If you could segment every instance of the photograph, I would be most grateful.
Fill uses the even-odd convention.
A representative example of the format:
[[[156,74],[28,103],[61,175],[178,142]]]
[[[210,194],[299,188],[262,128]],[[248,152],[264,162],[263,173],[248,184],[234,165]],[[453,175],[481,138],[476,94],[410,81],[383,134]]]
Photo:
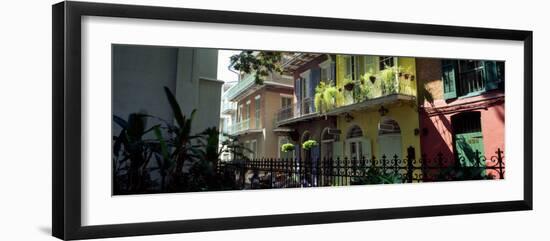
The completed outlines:
[[[369,54],[294,52],[290,51],[133,45],[129,44],[111,44],[111,105],[112,195],[124,195],[266,189],[336,187],[389,184],[421,185],[425,183],[449,181],[497,181],[505,178],[505,61],[481,59],[437,58],[402,56],[384,56]]]

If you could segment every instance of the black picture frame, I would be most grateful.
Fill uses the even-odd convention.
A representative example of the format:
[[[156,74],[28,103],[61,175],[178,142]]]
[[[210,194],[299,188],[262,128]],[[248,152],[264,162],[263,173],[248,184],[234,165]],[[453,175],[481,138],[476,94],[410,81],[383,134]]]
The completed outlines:
[[[533,48],[531,31],[497,29],[375,21],[253,13],[128,5],[65,1],[53,5],[53,42],[52,46],[53,56],[53,161],[52,230],[53,236],[62,239],[80,239],[191,232],[313,224],[420,217],[527,210],[532,210],[533,197],[532,180],[533,163],[532,152],[532,86]],[[90,226],[81,225],[81,61],[81,20],[82,16],[93,16],[221,23],[267,26],[294,27],[318,29],[360,31],[386,33],[459,37],[523,41],[524,45],[524,175],[524,190],[523,199],[510,201],[379,209],[272,215],[157,222],[140,222],[125,224]]]

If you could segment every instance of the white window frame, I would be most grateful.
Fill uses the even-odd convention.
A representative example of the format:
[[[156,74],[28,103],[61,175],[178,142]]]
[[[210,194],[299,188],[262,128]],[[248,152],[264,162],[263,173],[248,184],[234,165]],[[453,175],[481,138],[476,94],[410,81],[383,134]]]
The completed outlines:
[[[261,123],[261,111],[260,107],[261,103],[260,99],[261,97],[262,96],[258,95],[254,98],[255,100],[255,128],[258,129],[260,127]]]
[[[325,81],[329,80],[334,82],[336,80],[332,80],[331,78],[333,69],[331,68],[332,60],[329,59],[319,64],[319,66],[321,70],[321,81]],[[326,71],[327,79],[322,79],[323,71]]]
[[[246,119],[249,120],[250,120],[250,111],[251,113],[250,107],[251,101],[249,100],[247,100],[245,106],[246,104]]]
[[[361,151],[357,157],[356,156],[356,160],[360,160],[363,155],[363,145],[362,140],[363,142],[363,137],[354,137],[356,138],[352,138],[346,139],[347,152],[349,152],[349,156],[348,157],[350,160],[354,158],[353,157],[351,151],[351,147],[352,145],[356,145],[356,149]]]
[[[243,119],[243,112],[242,114],[244,107],[244,105],[243,104],[239,104],[237,112],[237,122],[241,122]]]

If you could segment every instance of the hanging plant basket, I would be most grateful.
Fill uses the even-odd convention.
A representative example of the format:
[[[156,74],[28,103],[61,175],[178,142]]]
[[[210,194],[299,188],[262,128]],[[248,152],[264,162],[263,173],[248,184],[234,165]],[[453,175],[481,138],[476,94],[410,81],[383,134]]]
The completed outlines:
[[[344,86],[344,88],[348,91],[352,91],[354,89],[355,85],[355,83],[351,82],[350,83],[346,83]]]
[[[302,144],[302,148],[305,150],[309,150],[313,148],[313,147],[318,145],[317,141],[313,140],[308,140],[303,143]]]
[[[374,84],[376,80],[376,77],[374,76],[370,76],[369,78],[372,84],[373,83]]]
[[[287,144],[283,144],[281,147],[281,151],[287,153],[285,152],[290,152],[295,150],[295,146],[291,143],[285,143]]]

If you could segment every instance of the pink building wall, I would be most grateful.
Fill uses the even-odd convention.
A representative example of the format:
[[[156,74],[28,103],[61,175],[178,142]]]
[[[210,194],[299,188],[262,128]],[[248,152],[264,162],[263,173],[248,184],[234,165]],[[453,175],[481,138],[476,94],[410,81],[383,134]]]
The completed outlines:
[[[496,155],[495,153],[499,147],[503,152],[505,148],[505,124],[504,101],[493,102],[490,100],[485,100],[483,96],[479,96],[469,99],[474,99],[476,107],[470,109],[456,110],[458,111],[437,113],[437,112],[428,113],[427,109],[420,109],[421,145],[422,153],[429,157],[435,157],[440,151],[445,157],[453,155],[453,135],[451,119],[453,115],[467,111],[476,111],[481,113],[481,123],[485,156],[489,158]],[[461,104],[445,105],[437,107],[459,107]]]
[[[503,153],[505,149],[505,99],[504,92],[500,90],[489,91],[476,96],[446,100],[443,97],[443,82],[441,79],[441,61],[437,59],[420,59],[417,59],[417,69],[419,96],[419,109],[421,153],[425,158],[431,159],[435,159],[440,152],[443,156],[444,160],[453,159],[454,155],[454,149],[452,124],[451,117],[457,114],[470,111],[475,111],[480,113],[481,125],[484,149],[484,155],[487,159],[487,165],[493,165],[490,162],[491,158],[496,158],[496,153],[499,148]]]

